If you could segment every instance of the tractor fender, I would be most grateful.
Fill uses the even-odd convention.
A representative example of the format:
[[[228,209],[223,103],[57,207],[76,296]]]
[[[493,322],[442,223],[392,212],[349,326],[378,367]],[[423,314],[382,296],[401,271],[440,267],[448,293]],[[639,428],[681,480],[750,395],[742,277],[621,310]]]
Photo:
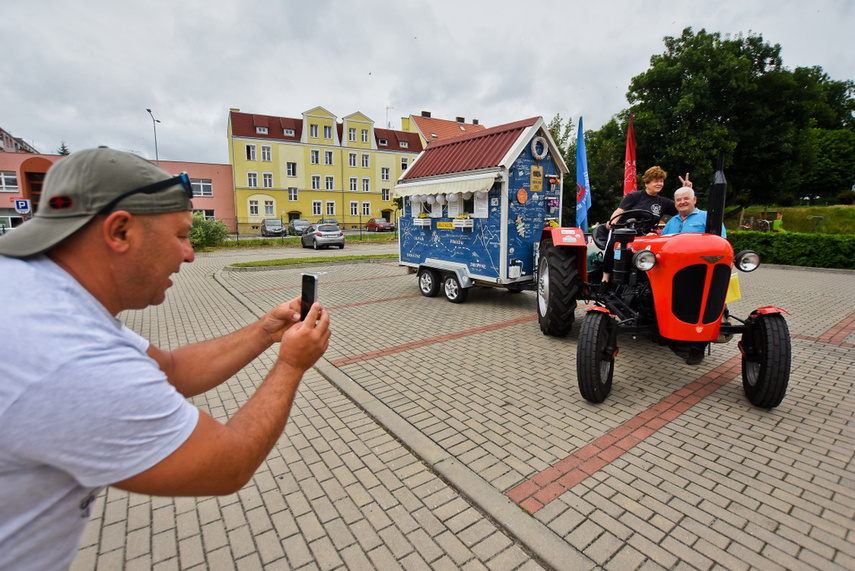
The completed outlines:
[[[754,316],[760,314],[779,314],[783,313],[789,315],[787,311],[782,309],[775,306],[766,306],[761,308],[755,309],[749,316]]]
[[[552,242],[554,246],[578,246],[587,247],[587,243],[583,229],[578,228],[559,227],[545,228],[541,237],[541,241],[548,236],[552,238]]]
[[[614,317],[612,313],[606,308],[601,306],[593,306],[586,310],[586,312],[596,311],[604,313],[611,317]]]

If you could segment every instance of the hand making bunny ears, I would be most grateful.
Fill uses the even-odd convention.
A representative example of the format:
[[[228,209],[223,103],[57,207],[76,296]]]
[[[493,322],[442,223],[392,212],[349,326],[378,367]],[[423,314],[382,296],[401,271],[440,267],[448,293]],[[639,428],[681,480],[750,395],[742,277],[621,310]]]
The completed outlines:
[[[683,187],[687,187],[691,188],[693,187],[693,183],[689,180],[689,173],[686,173],[686,175],[685,180],[683,177],[679,176],[678,177]]]

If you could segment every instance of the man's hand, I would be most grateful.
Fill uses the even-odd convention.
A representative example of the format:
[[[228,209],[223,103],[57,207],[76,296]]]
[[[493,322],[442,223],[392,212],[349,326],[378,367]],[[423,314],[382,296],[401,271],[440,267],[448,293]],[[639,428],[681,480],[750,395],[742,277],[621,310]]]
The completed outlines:
[[[301,372],[301,374],[313,366],[316,361],[322,356],[328,347],[331,334],[329,327],[330,321],[329,313],[323,310],[321,304],[316,302],[311,307],[305,320],[292,327],[288,328],[282,338],[279,351],[279,361]],[[296,318],[299,320],[299,313]]]
[[[689,173],[686,173],[686,175],[685,180],[683,177],[677,176],[680,181],[683,187],[693,188],[693,184],[689,179]]]
[[[269,336],[273,343],[280,342],[283,336],[284,332],[300,321],[300,308],[301,298],[298,297],[288,302],[283,303],[275,307],[262,317],[260,321],[262,327]]]

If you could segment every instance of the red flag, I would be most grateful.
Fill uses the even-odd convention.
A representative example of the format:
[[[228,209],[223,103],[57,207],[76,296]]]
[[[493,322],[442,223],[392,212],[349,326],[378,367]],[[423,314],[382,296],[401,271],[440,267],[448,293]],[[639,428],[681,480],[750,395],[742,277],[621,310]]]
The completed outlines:
[[[630,114],[627,139],[625,163],[624,192],[624,196],[629,193],[637,190],[636,153],[633,126],[633,116]]]

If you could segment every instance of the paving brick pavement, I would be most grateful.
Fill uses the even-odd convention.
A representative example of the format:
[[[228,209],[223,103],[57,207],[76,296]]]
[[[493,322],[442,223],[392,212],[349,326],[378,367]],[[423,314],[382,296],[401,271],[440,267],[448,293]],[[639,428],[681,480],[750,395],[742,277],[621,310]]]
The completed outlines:
[[[311,568],[464,567],[512,568],[542,565],[559,569],[601,567],[607,569],[855,569],[855,404],[852,342],[855,335],[854,274],[765,267],[741,276],[743,299],[729,306],[737,316],[769,303],[785,308],[793,342],[793,366],[789,390],[781,406],[769,411],[753,408],[742,393],[737,344],[715,345],[701,366],[691,367],[645,339],[621,339],[613,392],[603,405],[591,405],[579,397],[575,379],[576,328],[563,340],[543,336],[536,325],[533,294],[478,288],[462,306],[418,295],[415,278],[393,262],[369,264],[327,264],[311,268],[320,275],[320,297],[333,318],[333,338],[325,358],[301,387],[293,418],[280,444],[249,486],[233,497],[184,500],[137,498],[112,490],[101,496],[78,562],[85,568],[119,562],[177,567],[206,566]],[[187,307],[212,334],[239,326],[263,308],[298,294],[300,268],[240,272],[216,271],[232,258],[213,255],[183,269],[166,305],[125,317],[134,328],[166,345],[196,338],[179,323]],[[254,366],[199,403],[225,418],[248,396],[272,361],[266,353]],[[406,502],[394,490],[408,490]],[[438,493],[445,503],[430,501]]]

